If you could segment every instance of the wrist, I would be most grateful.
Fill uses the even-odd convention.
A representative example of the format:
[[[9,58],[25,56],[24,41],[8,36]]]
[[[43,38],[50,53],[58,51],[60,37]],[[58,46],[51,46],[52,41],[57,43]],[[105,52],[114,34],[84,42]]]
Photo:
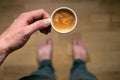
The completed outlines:
[[[9,52],[8,49],[9,51],[6,40],[5,39],[5,38],[0,35],[0,66],[9,53]]]
[[[6,39],[4,38],[6,37],[2,37],[0,34],[0,56],[3,54],[9,54],[8,51],[9,53],[8,49],[9,51],[8,47],[9,48],[7,43],[8,43]]]
[[[0,66],[4,60],[7,56],[8,54],[6,48],[5,48],[1,45],[1,41],[0,44]]]
[[[3,53],[1,54],[0,52],[0,65],[1,65],[8,55],[9,54]]]

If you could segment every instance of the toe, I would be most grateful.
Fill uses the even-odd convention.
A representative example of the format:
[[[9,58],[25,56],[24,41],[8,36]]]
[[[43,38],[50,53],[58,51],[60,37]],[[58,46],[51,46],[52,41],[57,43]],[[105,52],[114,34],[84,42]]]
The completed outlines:
[[[47,39],[47,43],[48,45],[52,45],[53,43],[52,44],[52,39]]]
[[[76,45],[77,43],[77,39],[73,39],[72,42],[73,45]]]

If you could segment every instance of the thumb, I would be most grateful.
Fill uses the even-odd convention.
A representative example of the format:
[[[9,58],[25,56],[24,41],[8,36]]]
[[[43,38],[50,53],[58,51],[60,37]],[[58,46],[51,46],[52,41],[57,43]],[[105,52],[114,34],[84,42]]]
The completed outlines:
[[[44,19],[37,21],[30,25],[29,26],[31,32],[35,32],[35,31],[43,29],[49,26],[50,24],[50,18],[46,19]]]

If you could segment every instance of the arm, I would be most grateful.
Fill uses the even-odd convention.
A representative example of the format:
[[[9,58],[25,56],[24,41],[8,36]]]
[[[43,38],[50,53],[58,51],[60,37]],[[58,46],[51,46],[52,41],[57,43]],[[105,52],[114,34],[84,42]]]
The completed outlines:
[[[7,46],[8,45],[4,44],[4,41],[1,37],[0,35],[0,66],[4,60],[7,56]]]
[[[37,10],[33,11],[22,13],[18,18],[17,17],[7,30],[4,31],[0,36],[0,66],[2,63],[9,54],[14,51],[22,47],[23,47],[30,37],[35,31],[40,30],[40,32],[44,33],[46,34],[50,32],[50,27],[48,27],[50,24],[50,16],[47,12],[42,9]]]

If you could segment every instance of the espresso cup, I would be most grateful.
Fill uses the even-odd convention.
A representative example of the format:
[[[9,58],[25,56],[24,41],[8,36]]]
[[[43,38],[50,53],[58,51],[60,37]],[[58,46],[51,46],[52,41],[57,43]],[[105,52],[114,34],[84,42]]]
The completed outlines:
[[[61,8],[57,8],[56,11],[55,9],[51,15],[51,24],[54,30],[60,33],[66,33],[70,32],[76,27],[77,23],[77,16],[75,12],[70,8],[66,7],[59,7]]]

